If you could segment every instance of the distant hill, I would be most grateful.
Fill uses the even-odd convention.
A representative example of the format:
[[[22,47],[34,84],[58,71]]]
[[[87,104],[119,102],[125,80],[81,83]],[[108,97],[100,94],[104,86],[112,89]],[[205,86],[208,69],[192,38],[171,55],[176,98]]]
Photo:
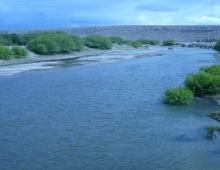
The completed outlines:
[[[193,25],[189,26],[153,26],[147,26],[142,25],[144,26],[111,26],[89,27],[75,27],[67,28],[53,29],[49,29],[33,30],[4,30],[0,31],[0,33],[15,33],[22,34],[28,32],[50,31],[64,31],[71,34],[77,35],[83,37],[90,35],[101,35],[106,37],[111,36],[118,36],[123,38],[124,39],[134,40],[139,39],[154,39],[162,41],[162,40],[169,39],[174,39],[175,41],[188,42],[198,41],[205,40],[216,39],[220,38],[220,26],[218,25],[214,25],[208,26],[210,25],[197,26]]]

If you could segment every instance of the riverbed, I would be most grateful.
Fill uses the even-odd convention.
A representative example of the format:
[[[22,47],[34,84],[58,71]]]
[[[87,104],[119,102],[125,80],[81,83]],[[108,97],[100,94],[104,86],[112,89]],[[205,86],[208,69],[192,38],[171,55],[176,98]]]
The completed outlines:
[[[97,56],[90,58],[79,59],[66,63],[55,65],[52,69],[27,71],[9,76],[0,77],[0,115],[1,119],[0,128],[0,169],[33,169],[40,170],[51,169],[58,170],[63,169],[100,170],[134,169],[143,170],[147,169],[180,170],[205,170],[209,169],[218,170],[220,166],[220,140],[218,136],[207,138],[207,133],[204,129],[205,126],[220,124],[205,114],[220,108],[212,99],[194,98],[194,104],[189,106],[171,106],[163,103],[162,96],[166,89],[183,85],[184,79],[187,74],[198,72],[199,67],[210,65],[218,62],[213,56],[215,52],[211,50],[183,48],[179,47],[172,51],[163,51],[163,55],[158,54],[152,57],[141,55],[125,59],[119,55],[119,59],[112,62],[105,62],[113,60]]]

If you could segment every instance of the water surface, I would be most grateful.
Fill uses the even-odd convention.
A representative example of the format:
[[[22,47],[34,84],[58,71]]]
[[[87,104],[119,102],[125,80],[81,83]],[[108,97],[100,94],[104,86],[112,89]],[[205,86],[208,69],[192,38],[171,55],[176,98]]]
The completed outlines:
[[[194,105],[186,106],[172,106],[164,104],[161,98],[166,88],[179,86],[183,84],[186,75],[197,72],[199,67],[212,64],[217,61],[213,56],[214,51],[208,50],[184,48],[177,52],[166,52],[163,56],[149,57],[125,60],[106,64],[87,65],[26,72],[12,76],[0,78],[0,116],[1,120],[0,127],[0,170],[27,169],[41,170],[49,169],[58,170],[79,169],[104,170],[133,169],[143,170],[147,169],[180,170],[205,170],[209,169],[216,170],[220,168],[220,152],[219,139],[211,140],[205,140],[206,133],[203,127],[210,125],[220,125],[215,121],[204,115],[219,108],[213,101],[207,99],[195,98]]]

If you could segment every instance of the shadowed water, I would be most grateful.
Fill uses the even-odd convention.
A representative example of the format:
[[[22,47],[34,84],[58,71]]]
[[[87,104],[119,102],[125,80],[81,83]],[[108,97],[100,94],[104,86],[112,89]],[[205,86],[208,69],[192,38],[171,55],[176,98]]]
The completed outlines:
[[[198,71],[199,67],[212,64],[216,61],[213,55],[214,51],[197,49],[187,49],[181,52],[168,52],[162,56],[124,60],[114,63],[51,69],[47,70],[25,72],[14,76],[0,78],[0,120],[0,170],[26,169],[43,170],[47,169],[60,170],[79,169],[104,170],[133,169],[143,170],[147,169],[180,170],[205,170],[209,169],[216,170],[220,167],[220,154],[219,138],[209,141],[204,138],[206,134],[203,126],[219,124],[204,114],[220,108],[212,100],[196,98],[194,105],[186,106],[171,106],[163,103],[161,97],[166,88],[182,85],[186,75]]]

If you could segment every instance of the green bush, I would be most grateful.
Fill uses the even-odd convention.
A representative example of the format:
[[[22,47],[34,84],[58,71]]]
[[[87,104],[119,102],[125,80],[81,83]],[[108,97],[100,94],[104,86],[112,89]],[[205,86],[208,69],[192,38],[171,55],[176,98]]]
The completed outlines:
[[[97,35],[92,35],[87,37],[86,37],[84,41],[85,45],[92,48],[97,48],[102,50],[111,49],[112,45],[112,43],[110,39],[108,38]]]
[[[33,33],[29,32],[31,33],[25,33],[27,34],[20,35],[19,40],[19,45],[27,45],[29,41],[30,40],[37,37],[38,35],[39,37],[39,33]]]
[[[129,40],[123,40],[123,44],[130,45],[135,41]]]
[[[212,134],[216,131],[220,131],[220,127],[218,126],[208,126],[204,128],[207,132]]]
[[[214,48],[215,50],[220,51],[220,39],[218,39]]]
[[[142,45],[140,42],[136,41],[132,42],[131,44],[134,48],[138,48],[143,46]]]
[[[167,46],[171,45],[174,45],[175,43],[175,41],[171,39],[167,39],[169,40],[164,40],[162,44],[165,45],[169,45]]]
[[[220,64],[216,64],[216,65],[202,67],[201,66],[200,71],[202,71],[208,73],[212,75],[220,76]]]
[[[107,37],[111,40],[112,43],[116,43],[120,45],[124,44],[123,43],[123,39],[121,37],[115,36],[109,36],[111,37]]]
[[[80,37],[75,36],[62,32],[40,32],[42,33],[38,33],[37,36],[29,35],[33,37],[34,38],[30,38],[27,45],[28,49],[38,54],[47,54],[62,53],[66,53],[72,51],[78,51],[82,50],[83,46],[83,43]]]
[[[136,41],[140,42],[138,43],[145,44],[156,45],[160,44],[160,41],[156,40],[144,39],[140,39]]]
[[[173,88],[175,89],[170,88],[166,90],[164,95],[163,98],[164,102],[169,104],[176,105],[188,105],[192,103],[193,103],[193,93],[189,90],[187,88],[179,87],[177,88]]]
[[[43,35],[36,38],[32,39],[28,42],[28,48],[29,50],[34,52],[38,54],[50,54],[57,53],[59,51],[59,47],[57,42],[52,38],[54,37],[50,37]]]
[[[6,60],[10,59],[13,55],[12,49],[11,51],[9,48],[2,46],[0,46],[0,59]]]
[[[9,46],[10,45],[16,45],[14,44],[18,45],[19,43],[19,35],[14,33],[10,34],[6,33],[5,34],[1,34],[0,37],[0,44]],[[5,43],[2,43],[3,42]]]
[[[6,40],[2,37],[0,35],[0,45],[6,45]]]
[[[17,47],[19,46],[15,46],[11,48],[13,49],[12,50],[16,58],[25,58],[27,56],[28,52],[25,48]]]
[[[192,74],[187,76],[185,80],[185,87],[189,89],[193,92],[195,96],[200,96],[216,94],[220,93],[220,77],[215,75],[212,75],[203,71],[201,71],[197,74]]]

